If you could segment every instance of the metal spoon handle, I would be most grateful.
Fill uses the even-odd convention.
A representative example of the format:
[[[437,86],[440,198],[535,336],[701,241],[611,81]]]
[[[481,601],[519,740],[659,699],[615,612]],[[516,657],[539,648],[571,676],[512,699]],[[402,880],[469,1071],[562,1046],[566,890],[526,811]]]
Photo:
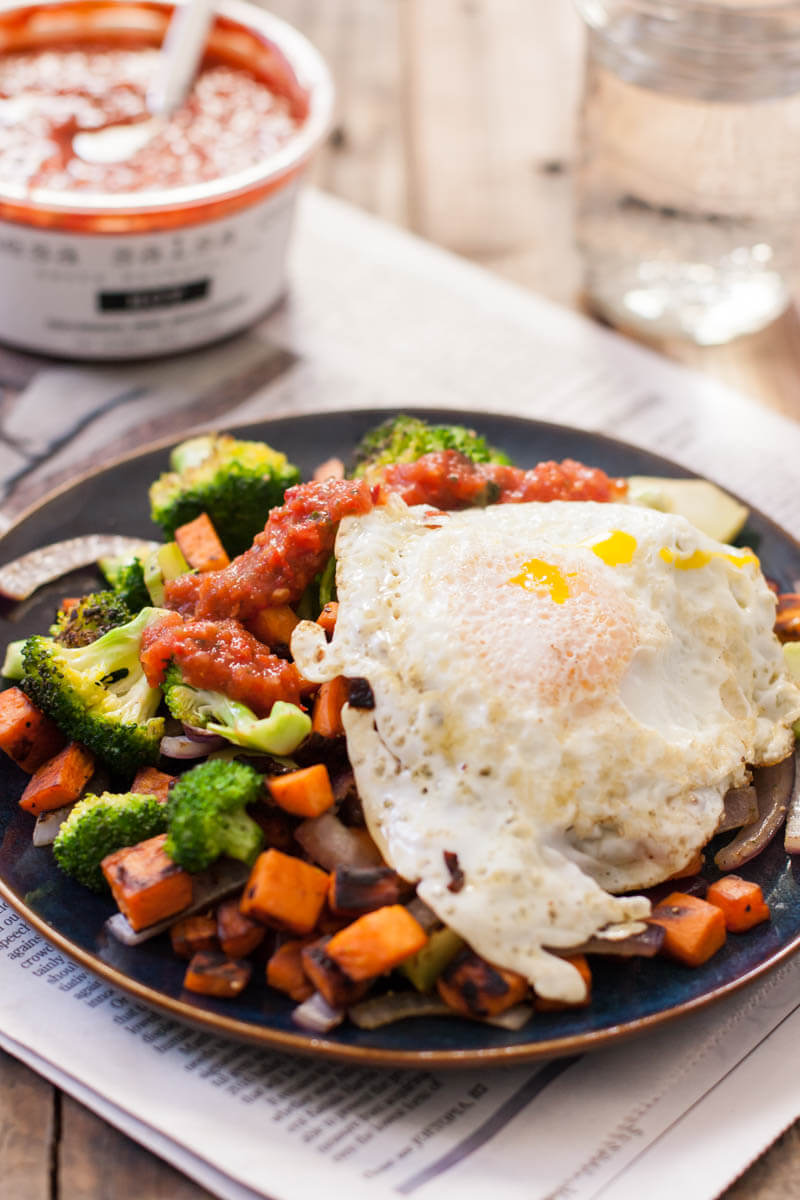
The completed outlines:
[[[215,0],[184,0],[176,5],[163,42],[158,71],[147,91],[146,102],[151,115],[162,117],[168,116],[182,103],[188,93],[205,49],[208,31],[212,20]]]

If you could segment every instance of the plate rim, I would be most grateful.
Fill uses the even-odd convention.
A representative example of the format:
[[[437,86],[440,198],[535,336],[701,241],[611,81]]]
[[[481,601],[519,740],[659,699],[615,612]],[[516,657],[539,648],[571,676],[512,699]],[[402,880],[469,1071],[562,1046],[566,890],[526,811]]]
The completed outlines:
[[[30,926],[66,955],[113,986],[159,1010],[206,1031],[270,1049],[367,1067],[426,1067],[444,1069],[511,1066],[598,1049],[623,1042],[711,1005],[745,987],[783,962],[800,947],[800,931],[766,959],[736,977],[668,1008],[600,1029],[514,1045],[461,1049],[386,1049],[345,1044],[299,1030],[295,1033],[213,1012],[157,990],[133,978],[72,941],[30,908],[0,876],[0,894]],[[191,436],[222,430],[236,434],[248,429],[340,417],[356,420],[384,420],[401,413],[441,422],[476,422],[498,420],[527,427],[541,427],[558,435],[588,437],[592,442],[642,453],[667,468],[674,477],[703,478],[679,463],[629,441],[591,429],[505,412],[395,405],[377,407],[341,408],[282,413],[250,421],[201,423],[147,443],[62,482],[16,515],[0,537],[0,548],[21,525],[63,495],[121,465],[168,448]],[[746,508],[800,554],[800,542],[773,519],[726,487]]]

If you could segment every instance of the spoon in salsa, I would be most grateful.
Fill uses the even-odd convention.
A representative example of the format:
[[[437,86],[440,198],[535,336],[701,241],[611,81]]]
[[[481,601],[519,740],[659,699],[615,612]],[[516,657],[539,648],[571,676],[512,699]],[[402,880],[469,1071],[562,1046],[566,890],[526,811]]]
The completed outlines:
[[[72,147],[75,154],[88,163],[110,163],[124,161],[138,152],[162,129],[166,120],[184,101],[194,80],[205,49],[208,31],[213,15],[214,0],[184,0],[175,6],[161,46],[158,67],[146,93],[146,105],[151,117],[126,123],[111,124],[94,130],[82,130],[72,137]]]

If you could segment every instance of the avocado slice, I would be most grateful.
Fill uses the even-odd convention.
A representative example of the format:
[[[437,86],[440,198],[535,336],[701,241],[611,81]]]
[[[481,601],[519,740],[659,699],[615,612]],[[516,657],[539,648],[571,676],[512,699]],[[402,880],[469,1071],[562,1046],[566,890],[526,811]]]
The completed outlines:
[[[702,532],[720,542],[730,543],[743,527],[748,515],[748,509],[716,485],[704,479],[681,479],[640,476],[631,476],[628,480],[628,502],[683,516]]]

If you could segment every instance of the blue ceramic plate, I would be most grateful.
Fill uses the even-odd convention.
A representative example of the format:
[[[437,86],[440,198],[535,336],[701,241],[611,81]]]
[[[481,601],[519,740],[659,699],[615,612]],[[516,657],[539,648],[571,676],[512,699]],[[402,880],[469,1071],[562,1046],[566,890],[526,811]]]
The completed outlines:
[[[512,1033],[456,1018],[415,1019],[367,1033],[347,1024],[323,1038],[300,1031],[291,1021],[292,1004],[255,978],[236,1001],[218,1002],[189,994],[181,988],[185,964],[173,956],[166,936],[131,950],[103,934],[103,923],[113,910],[112,901],[92,895],[57,871],[49,848],[35,849],[31,842],[32,819],[15,803],[27,777],[2,755],[0,779],[0,893],[50,941],[102,977],[148,1003],[217,1032],[280,1049],[324,1055],[367,1065],[457,1065],[500,1064],[580,1052],[644,1031],[713,1000],[747,982],[791,953],[800,941],[800,869],[784,854],[780,839],[742,872],[762,885],[773,919],[744,935],[732,935],[721,952],[701,969],[687,969],[662,959],[619,962],[595,958],[592,1004],[583,1010],[538,1015],[520,1032]],[[45,500],[5,535],[0,546],[0,560],[8,561],[40,545],[85,533],[108,532],[152,537],[146,487],[167,466],[168,446],[143,452],[79,481]],[[507,451],[519,465],[531,466],[541,459],[572,457],[603,468],[610,474],[686,475],[680,467],[618,441],[564,427],[498,416],[461,413],[461,418]],[[241,434],[264,439],[287,453],[307,477],[317,463],[335,454],[347,460],[360,436],[386,414],[360,411],[281,419],[246,427]],[[61,596],[89,591],[98,581],[91,569],[61,579],[7,613],[3,625],[4,642],[47,629]],[[742,539],[757,548],[766,573],[786,591],[800,575],[800,546],[765,517],[753,513]],[[450,421],[460,418],[451,412],[425,412],[428,419]]]

